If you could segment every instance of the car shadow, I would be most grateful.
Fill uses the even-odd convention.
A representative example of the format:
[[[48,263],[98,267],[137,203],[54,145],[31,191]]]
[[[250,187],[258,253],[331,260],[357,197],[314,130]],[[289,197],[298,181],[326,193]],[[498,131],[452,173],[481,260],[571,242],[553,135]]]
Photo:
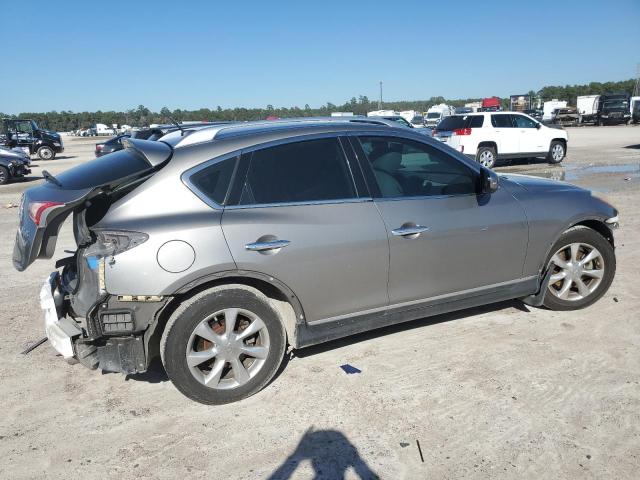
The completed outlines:
[[[44,179],[44,177],[40,176],[29,176],[25,177],[21,177],[13,180],[13,183],[28,183]]]
[[[332,350],[400,332],[416,329],[464,318],[470,316],[499,311],[509,308],[515,308],[526,313],[530,312],[529,308],[519,300],[509,300],[501,302],[466,309],[383,327],[369,331],[356,334],[301,349],[288,350],[285,355],[277,371],[267,384],[273,383],[284,371],[289,363],[296,358],[304,358]],[[146,372],[126,375],[125,381],[137,381],[151,383],[167,382],[169,378],[162,364],[161,360],[158,355],[152,359]],[[102,372],[107,375],[112,372]]]
[[[363,480],[379,479],[380,478],[361,457],[359,451],[342,432],[335,430],[314,430],[312,426],[303,435],[296,448],[281,464],[276,470],[267,477],[268,480],[287,480],[300,475],[294,475],[300,464],[304,462],[309,462],[313,471],[313,478],[344,479],[348,471],[352,472],[356,478]]]
[[[622,148],[631,149],[640,149],[640,144],[636,144],[634,145],[628,145]]]

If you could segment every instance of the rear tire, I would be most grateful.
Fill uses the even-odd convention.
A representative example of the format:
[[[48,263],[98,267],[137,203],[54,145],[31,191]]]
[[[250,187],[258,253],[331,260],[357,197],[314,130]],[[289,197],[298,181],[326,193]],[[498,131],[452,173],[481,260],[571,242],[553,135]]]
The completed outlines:
[[[7,168],[3,166],[0,166],[0,185],[3,185],[9,182],[10,176],[9,172]]]
[[[163,333],[160,345],[161,358],[167,374],[178,390],[191,399],[204,404],[223,404],[237,401],[257,393],[273,378],[283,359],[286,346],[286,333],[278,315],[269,303],[268,298],[256,289],[242,285],[230,285],[216,287],[202,292],[187,300],[177,308],[169,320]]]
[[[592,304],[602,297],[608,290],[615,276],[616,264],[616,258],[613,246],[599,233],[592,229],[585,226],[577,226],[569,229],[562,234],[551,249],[550,256],[547,260],[547,268],[553,269],[548,285],[544,286],[546,290],[543,305],[552,310],[574,310],[584,308]],[[580,266],[581,261],[587,260],[590,254],[592,259]]]
[[[477,152],[476,159],[478,163],[479,163],[487,168],[493,168],[496,163],[496,155],[497,157],[496,151],[493,147],[489,147],[485,146],[486,147],[480,147]]]
[[[564,142],[558,141],[556,140],[551,142],[549,151],[547,155],[547,159],[548,163],[553,164],[557,164],[561,162],[564,158],[566,154],[566,148]]]
[[[47,146],[41,146],[38,150],[37,152],[40,159],[45,160],[51,160],[55,158],[55,153],[51,147]]]

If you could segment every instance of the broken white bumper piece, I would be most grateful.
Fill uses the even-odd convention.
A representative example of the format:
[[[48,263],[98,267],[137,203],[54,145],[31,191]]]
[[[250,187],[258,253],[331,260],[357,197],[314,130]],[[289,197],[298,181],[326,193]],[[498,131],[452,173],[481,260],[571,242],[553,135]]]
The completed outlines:
[[[55,276],[54,272],[45,282],[41,289],[40,296],[40,301],[44,316],[44,323],[46,335],[54,349],[60,353],[65,359],[74,357],[73,342],[73,338],[82,334],[81,330],[73,320],[66,318],[59,319],[52,292],[52,285]]]

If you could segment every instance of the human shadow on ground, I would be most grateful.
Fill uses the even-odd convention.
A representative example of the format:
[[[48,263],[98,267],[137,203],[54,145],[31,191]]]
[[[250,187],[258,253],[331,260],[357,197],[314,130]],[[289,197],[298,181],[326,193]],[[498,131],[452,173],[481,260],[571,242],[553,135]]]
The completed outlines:
[[[287,480],[293,477],[300,464],[306,461],[310,463],[314,473],[314,479],[329,479],[334,480],[344,479],[347,471],[351,468],[358,478],[362,480],[378,479],[380,478],[367,464],[361,457],[357,449],[342,432],[335,430],[320,430],[314,431],[311,427],[302,437],[296,448],[268,478],[268,480]]]

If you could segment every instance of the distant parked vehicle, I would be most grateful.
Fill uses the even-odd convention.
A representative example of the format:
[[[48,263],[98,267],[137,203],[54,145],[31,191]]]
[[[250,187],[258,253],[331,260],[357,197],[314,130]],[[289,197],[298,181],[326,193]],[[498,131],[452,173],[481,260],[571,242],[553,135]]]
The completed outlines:
[[[478,111],[484,112],[499,111],[502,109],[501,104],[501,98],[494,96],[492,97],[484,98],[482,101],[482,106]]]
[[[635,124],[640,123],[640,101],[636,101],[633,105],[632,118],[633,123]]]
[[[55,158],[56,154],[64,151],[63,143],[59,134],[55,132],[46,130],[39,128],[36,122],[30,119],[11,119],[5,118],[2,123],[4,138],[4,146],[11,148],[19,147],[27,149],[30,154],[37,154],[41,160],[50,160]]]
[[[0,147],[0,185],[6,184],[13,179],[22,177],[32,172],[29,167],[30,163],[30,158],[23,150],[18,147],[11,149]]]
[[[424,117],[419,111],[412,110],[405,111],[399,112],[399,115],[406,119],[414,128],[425,128],[425,121]]]
[[[583,96],[578,96],[576,103],[577,112],[579,116],[579,124],[592,123],[596,123],[598,119],[598,112],[600,95],[585,95]]]
[[[525,112],[523,111],[530,110],[531,106],[531,96],[527,94],[523,94],[519,95],[510,95],[510,111]]]
[[[451,106],[444,104],[439,104],[433,106],[428,109],[426,116],[426,126],[429,127],[435,128],[444,118],[454,114],[454,110]]]
[[[630,96],[627,94],[608,94],[606,95],[601,95],[599,101],[597,125],[601,126],[608,125],[612,125],[624,123],[629,123],[631,120],[630,105]]]
[[[130,134],[125,134],[123,135],[119,135],[101,143],[97,143],[95,147],[95,156],[99,157],[115,151],[122,150],[124,147],[122,140],[131,136]]]
[[[553,111],[551,122],[552,124],[564,126],[574,126],[579,124],[579,116],[576,109],[572,108],[560,108]]]
[[[540,109],[529,109],[521,112],[533,118],[538,121],[542,121],[543,113],[544,112]]]
[[[547,101],[543,103],[543,113],[542,122],[550,122],[552,119],[554,110],[561,108],[567,108],[567,102],[558,100],[554,98],[553,100]]]
[[[473,109],[470,107],[466,107],[462,106],[464,107],[455,107],[454,114],[462,114],[473,113]]]
[[[443,120],[438,126],[433,136],[460,152],[474,159],[482,165],[488,168],[492,168],[498,160],[516,158],[545,157],[550,164],[560,163],[566,155],[568,137],[566,131],[560,128],[554,128],[548,127],[524,114],[512,112],[479,112],[474,114],[464,115],[454,115]]]

